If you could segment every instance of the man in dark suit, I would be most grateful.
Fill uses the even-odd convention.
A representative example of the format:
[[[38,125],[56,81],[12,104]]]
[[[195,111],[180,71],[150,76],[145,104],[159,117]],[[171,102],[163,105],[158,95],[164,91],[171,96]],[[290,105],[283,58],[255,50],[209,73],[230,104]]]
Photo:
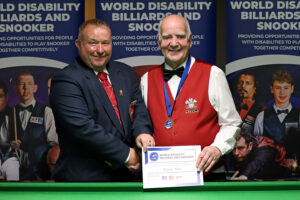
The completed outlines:
[[[119,62],[109,61],[111,56],[112,50],[111,30],[105,22],[97,19],[91,19],[82,24],[79,30],[78,38],[75,43],[79,53],[79,57],[71,64],[56,74],[52,79],[50,98],[50,102],[55,118],[61,151],[54,170],[53,177],[55,181],[127,181],[132,180],[133,171],[138,170],[140,166],[140,157],[134,147],[136,146],[145,150],[147,146],[154,146],[155,142],[151,135],[152,133],[152,126],[150,118],[141,96],[138,84],[136,80],[136,76],[131,67]]]

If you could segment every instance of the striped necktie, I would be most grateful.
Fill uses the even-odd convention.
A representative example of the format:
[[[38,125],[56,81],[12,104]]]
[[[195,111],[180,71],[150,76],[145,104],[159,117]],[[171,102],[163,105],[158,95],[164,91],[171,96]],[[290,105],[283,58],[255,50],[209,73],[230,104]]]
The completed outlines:
[[[120,122],[122,124],[120,117],[119,111],[118,107],[117,102],[114,91],[113,92],[113,88],[111,84],[108,80],[107,73],[103,72],[99,72],[97,75],[101,82],[107,94],[107,96],[108,96],[113,107]]]

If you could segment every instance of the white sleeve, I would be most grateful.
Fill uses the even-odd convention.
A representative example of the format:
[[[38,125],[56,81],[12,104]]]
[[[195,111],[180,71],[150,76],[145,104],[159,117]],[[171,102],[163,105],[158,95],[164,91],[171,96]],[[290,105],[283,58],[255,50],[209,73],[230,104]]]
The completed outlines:
[[[209,82],[209,99],[211,104],[217,112],[218,116],[218,121],[220,128],[219,132],[218,132],[214,141],[210,146],[216,146],[221,151],[222,155],[230,152],[234,148],[236,140],[235,137],[240,131],[240,125],[243,123],[236,109],[228,84],[226,77],[223,71],[214,65],[211,70]]]
[[[253,134],[257,136],[262,136],[263,134],[263,123],[264,115],[264,111],[263,111],[259,113],[256,118],[254,128]]]
[[[57,145],[58,143],[58,135],[57,137],[55,122],[54,117],[52,111],[52,109],[50,107],[46,106],[45,109],[45,129],[47,137],[47,140],[48,144],[53,145]]]
[[[147,101],[148,85],[148,72],[146,72],[141,78],[140,87],[142,95],[143,98],[146,106],[147,106]]]

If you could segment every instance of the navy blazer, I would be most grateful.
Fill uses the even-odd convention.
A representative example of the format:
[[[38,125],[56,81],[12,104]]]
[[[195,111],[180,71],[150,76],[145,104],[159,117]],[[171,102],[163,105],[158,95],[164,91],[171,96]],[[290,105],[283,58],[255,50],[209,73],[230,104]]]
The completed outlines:
[[[141,133],[147,133],[152,134],[152,123],[146,107],[142,98],[138,83],[136,79],[136,75],[130,66],[124,64],[119,62],[111,61],[106,65],[118,104],[122,125],[121,125],[106,93],[100,81],[92,69],[85,65],[79,57],[73,63],[58,72],[52,79],[50,98],[50,104],[53,110],[61,151],[54,170],[53,176],[54,180],[59,181],[126,181],[127,175],[129,171],[124,167],[124,163],[129,154],[129,147],[134,147],[135,143],[135,138]],[[135,107],[133,121],[130,117],[130,105]]]

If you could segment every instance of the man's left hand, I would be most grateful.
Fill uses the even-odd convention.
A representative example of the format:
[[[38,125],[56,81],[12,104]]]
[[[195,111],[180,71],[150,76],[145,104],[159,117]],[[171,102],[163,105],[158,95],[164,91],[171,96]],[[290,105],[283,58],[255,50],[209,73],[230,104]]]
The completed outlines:
[[[137,147],[141,148],[145,152],[147,151],[147,147],[150,147],[155,146],[155,142],[153,137],[149,134],[143,133],[139,135],[138,136],[136,139],[136,143]]]
[[[198,157],[196,165],[198,171],[204,170],[202,171],[208,172],[219,159],[221,157],[221,153],[219,149],[217,147],[213,146],[206,146],[201,152]]]

